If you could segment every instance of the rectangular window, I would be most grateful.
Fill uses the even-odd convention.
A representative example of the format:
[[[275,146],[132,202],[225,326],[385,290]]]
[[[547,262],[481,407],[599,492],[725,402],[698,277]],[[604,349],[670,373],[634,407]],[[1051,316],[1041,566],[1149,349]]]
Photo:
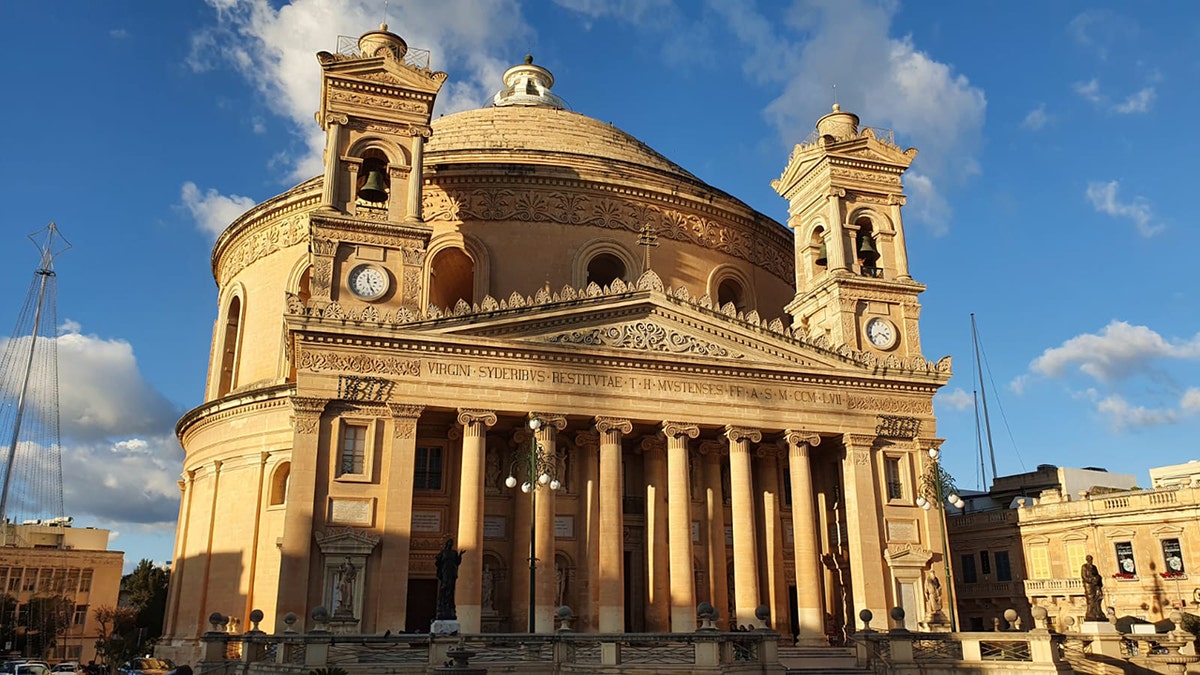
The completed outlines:
[[[34,592],[36,588],[38,573],[38,568],[25,568],[24,581],[22,588],[22,592]]]
[[[988,551],[984,550],[979,552],[981,572],[984,575],[991,575],[991,563]]]
[[[1178,538],[1162,539],[1162,547],[1165,573],[1169,576],[1178,576],[1185,573],[1185,569],[1180,542]]]
[[[87,569],[82,570],[80,581],[79,590],[82,593],[90,593],[91,589],[93,574],[93,570]]]
[[[78,591],[80,576],[80,569],[74,569],[69,570],[67,581],[67,586],[65,590],[66,595],[71,596]]]
[[[368,427],[364,425],[354,424],[344,424],[342,428],[340,448],[340,462],[339,475],[360,475],[364,473],[366,450],[366,442]]]
[[[1051,579],[1051,574],[1050,559],[1047,545],[1032,545],[1029,550],[1029,574],[1032,579]]]
[[[414,490],[440,490],[442,486],[442,448],[438,446],[420,446],[416,448],[414,479]]]
[[[1088,554],[1088,548],[1085,540],[1074,540],[1065,542],[1065,546],[1067,565],[1067,576],[1079,576],[1082,567],[1086,562],[1086,558]]]
[[[13,568],[9,579],[7,589],[9,593],[15,594],[20,591],[22,578],[22,568]]]
[[[73,625],[78,626],[84,626],[87,617],[88,605],[76,605],[74,610],[73,621]]]
[[[975,583],[978,581],[975,563],[975,558],[973,554],[965,554],[961,555],[960,573],[964,583]]]
[[[1011,569],[1008,551],[998,551],[993,553],[995,562],[996,574],[997,581],[1007,582],[1012,580]]]
[[[885,457],[885,461],[884,465],[885,473],[887,496],[888,500],[902,500],[904,496],[903,484],[901,476],[901,458],[897,457]]]
[[[1118,574],[1125,576],[1136,576],[1137,572],[1135,559],[1131,542],[1118,542],[1114,543]]]
[[[48,568],[44,568],[39,571],[38,591],[40,592],[49,593],[53,591],[53,570]]]

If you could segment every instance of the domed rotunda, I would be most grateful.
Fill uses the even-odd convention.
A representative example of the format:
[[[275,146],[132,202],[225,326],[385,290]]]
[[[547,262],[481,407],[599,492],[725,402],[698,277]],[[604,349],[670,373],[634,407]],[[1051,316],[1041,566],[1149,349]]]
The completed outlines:
[[[792,153],[774,186],[788,207],[786,226],[706,183],[618,128],[567,109],[548,70],[528,58],[506,71],[491,106],[430,119],[445,77],[385,26],[361,36],[355,49],[317,55],[323,75],[317,122],[326,133],[324,173],[250,209],[221,233],[211,255],[218,307],[204,403],[181,418],[177,429],[186,457],[162,655],[194,662],[211,613],[218,612],[249,626],[251,610],[262,610],[264,630],[282,630],[290,613],[305,631],[321,606],[346,633],[429,632],[439,605],[438,552],[463,552],[451,603],[463,633],[552,632],[555,609],[570,606],[580,632],[692,632],[699,602],[715,606],[721,628],[760,624],[754,610],[765,604],[772,628],[814,645],[840,640],[863,608],[881,617],[901,605],[914,623],[942,612],[924,602],[923,580],[944,574],[939,520],[917,506],[918,482],[938,444],[931,397],[950,377],[948,358],[932,363],[920,352],[918,284],[909,273],[903,233],[901,176],[915,155],[836,107]]]

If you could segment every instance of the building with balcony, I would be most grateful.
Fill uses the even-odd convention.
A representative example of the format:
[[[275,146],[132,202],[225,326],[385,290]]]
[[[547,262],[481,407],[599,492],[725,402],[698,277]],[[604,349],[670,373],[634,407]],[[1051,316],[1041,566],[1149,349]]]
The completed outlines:
[[[108,550],[109,531],[100,529],[72,527],[66,518],[17,525],[8,523],[4,528],[4,545],[0,547],[0,585],[5,611],[0,618],[0,633],[5,636],[4,652],[13,655],[42,657],[38,644],[50,644],[50,637],[42,634],[48,626],[29,607],[51,601],[61,602],[61,616],[50,619],[50,623],[65,626],[53,639],[54,645],[46,656],[50,658],[77,660],[85,663],[95,658],[95,645],[100,628],[92,611],[99,606],[117,606],[123,566],[123,552]]]

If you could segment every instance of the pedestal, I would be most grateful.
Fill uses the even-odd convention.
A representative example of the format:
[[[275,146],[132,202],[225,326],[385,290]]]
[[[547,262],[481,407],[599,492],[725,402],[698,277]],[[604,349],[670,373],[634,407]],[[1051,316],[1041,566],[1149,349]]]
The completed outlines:
[[[1080,634],[1103,635],[1107,634],[1112,635],[1118,634],[1116,627],[1111,623],[1106,621],[1083,621],[1080,626]]]
[[[431,625],[430,634],[436,637],[455,636],[459,634],[461,629],[459,622],[456,620],[434,620]]]
[[[359,633],[359,621],[352,616],[341,615],[341,616],[336,615],[329,620],[328,626],[331,633],[337,635],[342,635],[355,634]]]

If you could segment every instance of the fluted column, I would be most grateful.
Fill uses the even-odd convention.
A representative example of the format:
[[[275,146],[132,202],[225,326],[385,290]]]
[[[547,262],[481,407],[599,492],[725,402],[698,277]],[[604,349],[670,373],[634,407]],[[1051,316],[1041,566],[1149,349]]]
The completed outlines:
[[[792,519],[799,633],[799,644],[807,646],[825,646],[822,589],[822,572],[819,556],[815,511],[813,499],[810,454],[810,448],[820,444],[820,436],[814,433],[795,430],[787,430],[784,437],[789,449],[789,467],[792,490]]]
[[[721,456],[728,453],[727,445],[718,441],[705,441],[700,444],[700,449],[705,508],[705,522],[708,544],[706,552],[710,603],[718,610],[720,618],[719,625],[727,626],[729,619],[727,615],[728,602],[727,569],[727,552],[724,510],[724,498],[721,474]]]
[[[778,465],[779,444],[761,444],[756,451],[756,468],[759,502],[761,507],[762,521],[759,527],[762,535],[761,549],[763,553],[763,589],[771,615],[771,626],[777,630],[784,630],[788,624],[788,604],[784,566],[782,523],[782,503]]]
[[[883,563],[884,543],[881,534],[880,519],[881,515],[871,449],[876,439],[874,435],[844,434],[843,439],[846,453],[842,463],[844,496],[847,522],[854,525],[857,534],[848,537],[854,617],[863,609],[868,609],[877,617],[886,617],[888,611],[887,594],[888,576]]]
[[[843,222],[843,213],[842,204],[847,192],[841,188],[830,188],[827,198],[827,216],[829,220],[830,232],[826,242],[827,246],[826,251],[828,258],[828,270],[832,273],[848,273],[848,263],[846,253],[846,228]]]
[[[337,170],[341,162],[340,157],[344,125],[348,124],[349,120],[346,114],[328,114],[325,120],[327,131],[327,143],[325,153],[325,162],[321,201],[321,209],[336,210],[336,202]]]
[[[390,442],[385,444],[382,459],[386,481],[380,505],[381,519],[380,558],[379,563],[380,577],[389,588],[408,589],[411,538],[413,482],[417,436],[417,424],[425,406],[390,402],[388,406],[392,417]],[[406,625],[407,609],[407,593],[394,593],[387,602],[380,602],[375,625],[402,628]]]
[[[194,470],[185,470],[178,483],[181,493],[177,535],[175,545],[172,572],[174,576],[169,585],[164,636],[176,636],[179,629],[178,618],[180,597],[183,590],[183,581],[187,572],[186,563],[189,556],[186,546],[190,527],[194,474]],[[203,628],[189,627],[185,630],[196,630],[203,633]]]
[[[279,632],[284,629],[281,618],[291,611],[304,622],[309,620],[311,581],[309,577],[309,566],[313,533],[314,506],[320,420],[328,400],[319,398],[290,397],[293,409],[292,422],[294,432],[288,494],[280,552],[279,587],[276,604],[276,616]],[[319,583],[323,580],[317,579],[316,597],[320,597]]]
[[[487,429],[496,423],[498,416],[491,410],[458,409],[457,422],[463,426],[457,537],[456,548],[464,552],[455,592],[456,611],[463,633],[479,633],[481,625],[484,483],[484,468]]]
[[[624,594],[623,564],[624,544],[622,478],[621,472],[623,435],[632,432],[632,423],[626,419],[596,417],[596,429],[599,434],[599,521],[598,571],[599,603],[598,628],[600,632],[622,632],[624,628]]]
[[[897,278],[903,280],[912,280],[909,270],[906,245],[902,220],[901,208],[906,202],[906,195],[890,195],[888,201],[894,233],[893,246]]]
[[[671,589],[670,594],[670,623],[672,632],[693,632],[696,628],[696,605],[691,520],[690,478],[688,464],[688,439],[697,437],[699,433],[698,425],[683,422],[663,421],[663,430],[667,444],[667,460],[669,515],[669,549]]]
[[[535,628],[538,633],[549,633],[554,631],[553,615],[556,609],[555,542],[555,518],[556,508],[555,491],[543,487],[536,490],[535,504],[536,534],[535,550],[538,561],[536,571],[537,605],[535,609]],[[544,454],[552,458],[556,455],[556,434],[567,426],[564,415],[548,413],[533,413],[529,416],[542,420],[542,425],[535,433],[538,444]]]
[[[431,128],[423,126],[414,126],[409,129],[413,137],[412,152],[412,163],[409,178],[405,222],[422,222],[422,213],[421,208],[423,173],[423,148],[425,139],[431,136]]]
[[[646,485],[645,545],[647,598],[645,612],[645,631],[650,632],[668,632],[670,625],[670,591],[668,533],[667,471],[665,459],[665,440],[661,435],[643,438],[641,445],[643,452],[643,469]]]
[[[725,433],[729,441],[730,459],[730,482],[734,553],[734,593],[736,616],[730,619],[737,625],[755,625],[755,611],[759,603],[758,575],[755,536],[753,489],[750,464],[749,443],[761,441],[761,432],[755,429],[727,426]]]
[[[576,565],[575,576],[570,580],[574,585],[578,608],[574,608],[576,619],[575,629],[584,632],[594,631],[597,621],[597,609],[599,602],[598,575],[599,536],[600,518],[598,501],[599,495],[598,454],[601,435],[593,431],[583,431],[575,435],[575,445],[580,455],[574,464],[580,468],[582,475],[581,488],[578,495],[582,509],[582,531],[578,536],[582,543],[583,563]]]

